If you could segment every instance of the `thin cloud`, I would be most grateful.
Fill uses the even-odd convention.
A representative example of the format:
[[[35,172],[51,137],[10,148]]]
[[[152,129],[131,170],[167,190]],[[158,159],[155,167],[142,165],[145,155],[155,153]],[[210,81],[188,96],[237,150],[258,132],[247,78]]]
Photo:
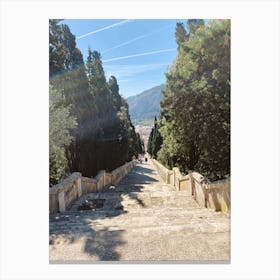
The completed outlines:
[[[101,32],[105,30],[106,30],[119,26],[123,25],[132,21],[133,21],[135,20],[128,19],[126,20],[124,20],[111,25],[109,25],[97,30],[84,34],[77,37],[76,38],[76,39],[80,39],[88,36],[94,34]]]
[[[155,51],[142,53],[136,54],[125,56],[115,58],[104,60],[103,61],[104,63],[112,61],[120,60],[125,59],[136,57],[149,55],[162,53],[167,52],[175,51],[178,49],[174,48],[170,48],[172,49],[166,49]]]
[[[130,40],[115,46],[108,49],[102,52],[103,54],[111,50],[122,47],[123,46],[127,45],[134,42],[146,37],[147,37],[151,34],[145,34],[147,35],[142,35]]]
[[[155,33],[165,29],[171,26],[172,25],[169,25],[165,26],[156,30],[155,30],[152,32],[139,36],[133,39],[127,41],[115,46],[108,49],[102,52],[102,54],[104,54],[111,50],[122,47],[123,46],[130,44],[143,38],[145,38],[154,34]]]

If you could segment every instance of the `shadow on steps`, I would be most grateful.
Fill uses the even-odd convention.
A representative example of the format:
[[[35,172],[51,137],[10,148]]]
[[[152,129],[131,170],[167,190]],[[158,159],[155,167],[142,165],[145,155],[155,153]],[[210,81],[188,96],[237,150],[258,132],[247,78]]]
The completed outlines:
[[[123,238],[124,230],[112,230],[107,227],[99,228],[93,222],[94,220],[109,219],[120,215],[124,215],[128,212],[123,210],[122,201],[122,195],[126,195],[140,207],[146,207],[144,202],[137,194],[143,192],[144,185],[153,184],[159,182],[155,171],[145,167],[137,165],[121,180],[117,186],[111,186],[107,187],[100,193],[95,193],[84,195],[79,203],[83,203],[88,199],[85,209],[89,210],[77,211],[80,205],[77,205],[76,210],[62,213],[55,214],[50,216],[50,224],[49,231],[50,237],[49,242],[51,246],[61,245],[61,243],[70,244],[74,244],[83,238],[84,244],[83,251],[90,256],[94,256],[101,261],[118,261],[121,257],[116,248],[126,243]],[[106,194],[105,202],[100,196]],[[71,259],[71,256],[66,256],[67,260]],[[92,204],[90,201],[92,198]]]

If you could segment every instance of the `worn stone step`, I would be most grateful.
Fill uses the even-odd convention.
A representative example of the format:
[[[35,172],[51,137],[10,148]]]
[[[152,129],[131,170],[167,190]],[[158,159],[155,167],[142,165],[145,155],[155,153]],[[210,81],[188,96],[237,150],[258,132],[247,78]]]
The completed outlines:
[[[83,261],[87,262],[98,261],[151,261],[204,261],[223,261],[229,259],[229,241],[228,233],[219,232],[213,233],[206,233],[186,232],[182,231],[176,234],[173,232],[169,234],[150,234],[144,237],[142,236],[132,235],[128,232],[120,231],[99,231],[88,235],[72,236],[61,236],[51,241],[50,259],[54,262],[72,261]]]
[[[50,216],[50,222],[57,222],[68,221],[71,219],[78,219],[82,218],[84,219],[88,218],[95,219],[107,217],[117,217],[123,215],[144,216],[148,216],[152,214],[156,216],[157,215],[172,215],[172,213],[179,215],[195,215],[199,216],[200,215],[217,218],[218,217],[224,217],[229,218],[229,213],[217,212],[213,210],[205,208],[201,208],[197,207],[188,209],[184,207],[178,208],[167,207],[163,208],[159,207],[160,208],[154,208],[132,209],[128,210],[130,211],[118,210],[99,210],[95,211],[91,210],[85,211],[67,211],[62,213],[58,213]]]
[[[229,260],[230,254],[230,223],[229,214],[219,212],[199,207],[194,198],[184,191],[175,191],[174,187],[162,182],[153,166],[148,164],[137,166],[115,186],[108,186],[102,193],[88,194],[82,197],[72,206],[71,211],[56,214],[50,216],[49,230],[50,234],[50,261],[62,261],[66,260],[79,261],[118,260],[124,261],[143,260],[147,261],[166,260],[209,260]],[[79,206],[88,199],[85,209],[89,210],[78,211]]]
[[[188,192],[182,191],[181,192],[173,191],[166,192],[162,191],[152,191],[148,192],[133,192],[127,193],[119,192],[109,193],[111,192],[94,193],[85,195],[79,198],[71,207],[70,211],[77,211],[80,207],[86,203],[91,203],[91,204],[95,201],[103,200],[104,206],[100,209],[122,210],[126,210],[132,208],[145,208],[150,207],[155,208],[159,207],[188,208],[199,208],[198,204],[195,201],[189,194]]]
[[[57,235],[58,236],[64,235],[67,238],[73,237],[74,238],[78,238],[82,236],[89,236],[97,232],[113,232],[120,231],[125,232],[131,236],[142,238],[148,237],[152,235],[168,235],[172,234],[189,233],[229,233],[229,227],[223,223],[218,223],[215,222],[211,223],[194,223],[182,224],[184,223],[168,225],[167,224],[157,225],[150,225],[142,226],[124,227],[116,225],[107,226],[105,227],[101,225],[96,226],[89,224],[91,225],[78,226],[72,229],[70,228],[61,230],[61,231],[58,235],[58,232],[50,232],[50,236],[52,237],[52,240],[55,240]]]
[[[81,215],[75,214],[64,216],[60,216],[57,220],[50,223],[50,232],[60,231],[66,233],[70,231],[75,232],[84,231],[84,229],[90,228],[94,230],[99,230],[103,228],[110,230],[113,228],[124,229],[128,230],[134,228],[136,232],[148,227],[154,229],[159,228],[166,229],[178,226],[199,231],[201,231],[201,227],[206,226],[217,230],[222,228],[222,232],[226,227],[229,231],[229,222],[228,215],[223,213],[204,211],[207,209],[194,209],[191,211],[184,209],[162,209],[154,212],[150,210],[125,212],[119,212],[117,216],[113,211],[110,213],[106,212],[93,214],[89,213],[84,213]]]

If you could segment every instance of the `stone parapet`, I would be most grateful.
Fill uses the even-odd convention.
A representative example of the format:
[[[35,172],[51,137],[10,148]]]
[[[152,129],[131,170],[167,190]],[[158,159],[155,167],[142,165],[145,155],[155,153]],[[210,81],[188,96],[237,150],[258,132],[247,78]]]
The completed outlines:
[[[191,171],[186,175],[182,175],[179,169],[175,167],[171,171],[165,167],[155,159],[151,159],[160,176],[165,183],[170,184],[175,187],[176,191],[187,191],[189,195],[192,195],[197,202],[201,207],[205,207],[210,208],[216,211],[221,211],[226,213],[230,212],[230,179],[211,182],[204,176],[197,172]]]
[[[93,193],[97,192],[97,180],[92,178],[82,177],[81,181],[82,183],[82,190],[83,194],[89,193]]]
[[[76,200],[83,194],[101,192],[105,186],[114,185],[118,183],[136,164],[136,160],[134,160],[119,167],[111,172],[107,172],[104,170],[99,171],[95,177],[93,178],[82,177],[82,174],[78,172],[73,173],[60,183],[54,186],[49,189],[49,212],[50,214],[67,211]]]
[[[73,202],[79,198],[82,194],[81,177],[81,173],[77,172],[76,172],[74,173],[73,173],[68,177],[60,183],[56,185],[49,189],[49,208],[50,214],[58,212],[58,211],[61,212],[65,211],[70,208]]]
[[[230,179],[225,179],[227,180],[222,180],[207,184],[205,190],[206,188],[206,195],[207,207],[210,208],[214,209],[217,211],[230,212]]]
[[[170,184],[174,185],[172,180],[172,182],[172,183],[170,182],[172,179],[171,176],[173,173],[173,171],[171,171],[166,168],[160,163],[157,161],[153,159],[151,159],[151,160],[153,164],[157,170],[159,175],[164,182],[168,184],[170,183]]]

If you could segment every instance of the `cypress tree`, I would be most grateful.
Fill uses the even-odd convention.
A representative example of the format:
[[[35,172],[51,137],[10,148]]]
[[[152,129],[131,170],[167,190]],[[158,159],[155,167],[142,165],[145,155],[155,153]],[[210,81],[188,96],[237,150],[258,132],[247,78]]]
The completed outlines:
[[[188,37],[187,34],[186,30],[183,23],[182,22],[178,22],[177,24],[176,22],[176,29],[175,34],[176,42],[178,46],[178,48],[186,41]]]
[[[154,122],[154,126],[150,134],[148,142],[148,152],[153,158],[157,159],[157,154],[161,147],[163,140],[163,139],[159,130],[159,123],[156,117],[155,116]]]
[[[165,99],[161,102],[163,119],[160,131],[164,140],[161,149],[158,154],[161,161],[165,164],[177,165],[185,172],[190,169],[195,169],[211,179],[219,179],[230,173],[230,42],[230,22],[226,20],[215,20],[209,21],[209,25],[205,26],[200,20],[194,21],[189,20],[188,24],[191,36],[184,42],[179,50],[175,65],[166,75],[166,89],[163,93]]]
[[[111,170],[123,164],[139,153],[142,146],[140,136],[136,134],[134,127],[131,122],[126,101],[120,95],[117,80],[113,75],[107,83],[102,63],[100,53],[89,48],[87,62],[85,66],[80,50],[76,46],[75,36],[71,32],[67,25],[61,24],[59,20],[50,20],[50,25],[49,29],[50,33],[49,51],[50,63],[50,83],[54,89],[61,93],[63,98],[60,99],[61,105],[69,110],[69,120],[73,117],[77,122],[77,126],[69,126],[69,131],[71,139],[70,144],[65,137],[66,156],[67,168],[68,172],[80,171],[84,176],[90,177],[95,176],[97,171],[101,169]],[[51,169],[55,171],[53,158],[59,154],[52,156]],[[53,178],[57,175],[53,174]]]

